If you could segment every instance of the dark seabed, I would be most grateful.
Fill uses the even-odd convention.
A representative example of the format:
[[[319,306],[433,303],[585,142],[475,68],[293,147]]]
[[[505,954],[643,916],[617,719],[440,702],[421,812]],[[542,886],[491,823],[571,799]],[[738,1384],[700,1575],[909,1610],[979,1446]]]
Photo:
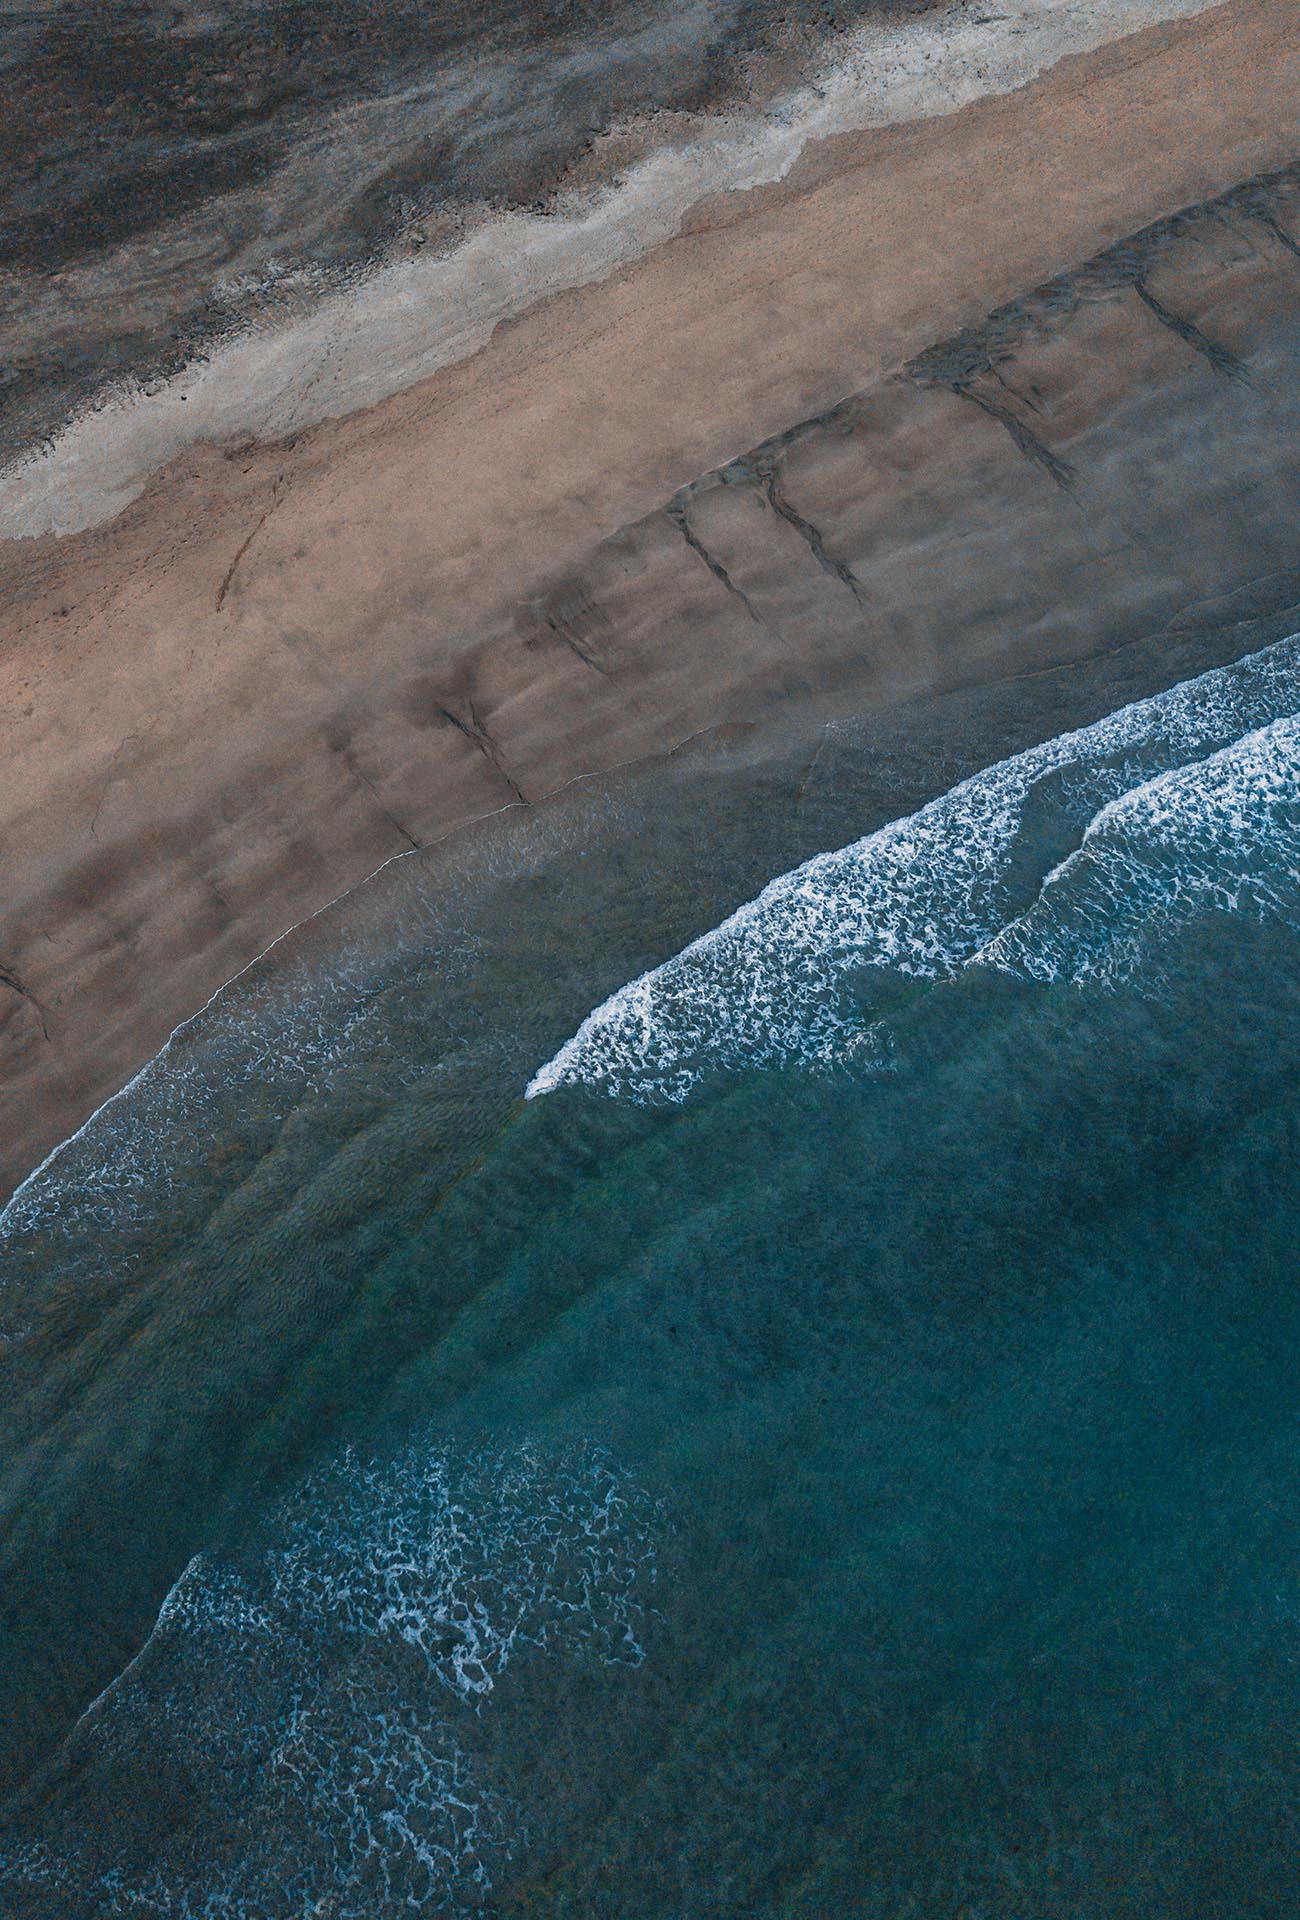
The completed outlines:
[[[674,799],[632,778],[390,872],[301,937],[301,953],[238,984],[10,1206],[2,1558],[11,1657],[2,1690],[12,1799],[0,1886],[14,1920],[100,1915],[355,1920],[411,1914],[1045,1920],[1281,1915],[1300,1909],[1295,1743],[1300,1694],[1297,1219],[1300,1215],[1300,643],[1271,635],[1248,659],[1149,693],[1133,658],[1076,675],[1067,704],[1094,724],[1063,736],[1048,697],[968,696],[873,731],[840,724],[772,753],[743,740],[683,759]],[[819,848],[837,845],[665,967],[588,1009]]]

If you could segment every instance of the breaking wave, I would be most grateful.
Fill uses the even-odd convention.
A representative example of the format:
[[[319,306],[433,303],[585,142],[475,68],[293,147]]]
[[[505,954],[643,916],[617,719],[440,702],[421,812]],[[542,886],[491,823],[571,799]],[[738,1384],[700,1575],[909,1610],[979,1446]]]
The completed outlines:
[[[1300,868],[1296,831],[1300,824],[1300,717],[1292,716],[1259,730],[1195,766],[1174,769],[1121,795],[1098,812],[1078,849],[1047,876],[1032,909],[1001,931],[974,959],[1022,976],[1042,980],[1134,977],[1158,932],[1208,911],[1245,912],[1295,926],[1300,905]]]
[[[909,816],[782,876],[711,932],[611,996],[531,1080],[529,1098],[566,1084],[585,1084],[636,1100],[683,1100],[708,1072],[758,1066],[843,1064],[873,1047],[872,1010],[909,981],[951,978],[975,963],[1036,980],[1135,978],[1158,931],[1202,911],[1227,910],[1291,918],[1300,904],[1296,833],[1300,819],[1300,635],[983,770]]]

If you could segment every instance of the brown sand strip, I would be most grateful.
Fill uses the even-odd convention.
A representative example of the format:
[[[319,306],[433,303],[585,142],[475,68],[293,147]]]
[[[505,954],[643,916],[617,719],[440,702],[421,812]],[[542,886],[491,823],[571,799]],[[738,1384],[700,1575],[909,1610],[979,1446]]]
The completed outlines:
[[[1072,293],[968,371],[881,378],[1021,293],[1158,218],[1300,156],[1300,28],[1292,0],[1233,0],[1210,13],[1062,64],[1028,89],[939,120],[824,143],[784,185],[703,208],[693,230],[604,285],[558,298],[500,331],[485,351],[370,412],[277,447],[186,456],[109,528],[5,549],[0,694],[5,730],[0,947],[1,1186],[9,1186],[157,1049],[171,1028],[278,935],[395,853],[502,805],[531,804],[574,775],[668,748],[696,729],[810,696],[860,708],[910,687],[1033,671],[1121,640],[1123,629],[1296,558],[1294,422],[1284,339],[1300,293],[1287,182],[1162,244],[1136,277]]]

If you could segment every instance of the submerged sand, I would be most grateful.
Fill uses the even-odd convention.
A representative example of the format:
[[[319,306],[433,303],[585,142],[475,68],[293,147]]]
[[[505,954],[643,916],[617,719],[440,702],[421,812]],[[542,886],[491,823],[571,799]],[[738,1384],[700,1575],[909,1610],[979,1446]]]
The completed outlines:
[[[393,856],[504,806],[534,805],[575,777],[666,750],[700,730],[798,705],[860,711],[917,690],[1043,670],[1152,630],[1194,601],[1275,577],[1280,604],[1297,561],[1292,361],[1300,261],[1286,168],[1300,156],[1300,30],[1285,0],[1233,0],[1046,66],[1030,83],[937,114],[806,143],[777,180],[703,200],[637,258],[603,257],[592,276],[495,328],[492,299],[432,375],[384,336],[369,373],[361,356],[272,431],[322,423],[271,445],[246,435],[264,421],[204,400],[204,431],[244,431],[236,443],[187,445],[117,517],[92,527],[176,441],[125,438],[137,468],[72,437],[12,512],[61,499],[76,533],[13,541],[3,550],[5,762],[1,1048],[6,1089],[0,1184],[11,1185],[155,1051],[172,1028],[280,934]],[[1242,193],[1096,262],[1099,251],[1240,186]]]

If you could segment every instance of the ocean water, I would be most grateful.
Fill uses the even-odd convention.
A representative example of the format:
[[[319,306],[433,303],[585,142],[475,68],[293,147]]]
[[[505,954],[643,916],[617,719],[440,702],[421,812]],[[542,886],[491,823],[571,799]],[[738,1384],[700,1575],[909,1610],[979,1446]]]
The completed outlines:
[[[665,959],[625,903],[655,885],[659,930],[699,918],[701,882],[679,844],[666,879],[554,822],[546,862],[514,871],[500,925],[427,890],[383,964],[360,934],[316,1002],[302,973],[232,1001],[206,1037],[174,1048],[9,1208],[7,1567],[25,1556],[3,1702],[25,1760],[0,1843],[2,1910],[15,1916],[379,1920],[402,1914],[754,1920],[1045,1920],[1282,1915],[1300,1910],[1300,1548],[1300,639],[1283,640],[982,766],[891,815],[889,770],[872,763],[872,830],[770,875],[758,829],[736,869],[769,879]],[[546,915],[590,854],[586,951],[570,962]],[[805,839],[863,807],[832,744]],[[536,961],[515,1001],[484,970],[490,940]],[[814,761],[787,783],[803,808]]]

